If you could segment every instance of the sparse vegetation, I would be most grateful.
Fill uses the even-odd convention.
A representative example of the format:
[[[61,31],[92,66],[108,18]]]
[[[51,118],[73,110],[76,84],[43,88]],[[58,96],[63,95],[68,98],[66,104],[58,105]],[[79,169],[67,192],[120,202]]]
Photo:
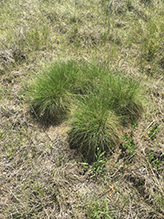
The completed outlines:
[[[103,218],[108,219],[112,219],[111,215],[110,217],[111,213],[116,212],[113,210],[114,211],[110,210],[109,211],[109,207],[107,201],[108,200],[103,199],[105,200],[100,201],[102,202],[96,201],[92,201],[87,207],[87,216],[88,218],[99,219]]]
[[[163,111],[164,113],[164,0],[78,0],[59,1],[47,0],[28,0],[20,1],[0,0],[0,154],[0,218],[80,218],[107,218],[118,219],[127,218],[160,219],[164,218],[164,153],[163,149],[164,129]],[[138,123],[136,128],[130,126],[131,122]]]
[[[91,173],[91,178],[94,177],[98,177],[96,176],[101,175],[102,177],[102,175],[105,171],[106,170],[105,166],[106,162],[107,164],[108,158],[104,159],[104,155],[106,152],[107,151],[100,152],[102,151],[98,148],[97,147],[97,152],[95,154],[96,161],[91,165],[90,165],[87,163],[81,163],[88,171],[89,172]]]
[[[158,124],[156,124],[150,129],[152,130],[150,130],[148,135],[151,140],[152,140],[156,137],[159,132]]]
[[[137,126],[137,123],[133,124],[132,125],[130,134],[126,133],[124,135],[122,138],[123,140],[122,146],[124,151],[125,151],[128,156],[130,156],[134,154],[134,153],[137,149],[137,148],[134,141],[134,130]]]

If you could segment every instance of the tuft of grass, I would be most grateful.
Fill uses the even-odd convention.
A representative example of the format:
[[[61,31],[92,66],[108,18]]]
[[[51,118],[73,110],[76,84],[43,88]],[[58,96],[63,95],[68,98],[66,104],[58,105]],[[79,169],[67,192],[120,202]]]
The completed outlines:
[[[96,60],[93,59],[89,62],[83,62],[83,66],[82,64],[79,64],[79,70],[78,79],[78,83],[75,84],[72,91],[75,94],[87,95],[91,92],[92,92],[96,93],[100,91],[100,87],[104,88],[103,89],[107,87],[104,84],[106,80],[106,77],[109,77],[109,69],[105,68],[101,63],[97,63]]]
[[[119,72],[118,70],[114,70],[100,63],[95,63],[97,61],[93,60],[89,63],[80,66],[81,72],[80,77],[78,80],[78,84],[76,92],[85,95],[89,94],[90,91],[97,95],[103,96],[102,98],[106,99],[106,103],[108,103],[108,109],[112,111],[119,117],[122,124],[123,125],[131,124],[132,121],[137,121],[141,115],[143,111],[142,99],[142,95],[143,91],[140,85],[139,81],[133,79],[126,76],[125,72]]]
[[[92,92],[104,99],[108,105],[108,109],[112,111],[119,117],[122,124],[124,125],[131,124],[132,121],[137,121],[141,115],[143,111],[142,98],[143,89],[142,89],[138,80],[127,77],[124,72],[120,72],[104,65],[100,63],[97,63],[94,59],[89,63],[80,66],[81,70],[81,76],[78,81],[78,85],[81,91],[81,94],[87,94],[90,92]]]
[[[141,97],[142,99],[142,90],[139,84],[140,83],[136,81],[118,74],[116,75],[118,76],[110,76],[109,79],[108,84],[110,92],[110,103],[109,107],[113,110],[120,119],[122,124],[125,125],[137,120],[139,118],[143,111],[143,107]]]
[[[100,151],[109,153],[116,147],[119,142],[121,125],[126,125],[138,119],[142,111],[142,107],[141,100],[139,100],[139,86],[137,82],[121,75],[120,73],[103,66],[102,64],[98,64],[94,61],[87,63],[80,64],[72,60],[67,62],[63,61],[56,62],[46,69],[43,74],[39,75],[35,81],[32,84],[28,93],[32,108],[37,115],[45,123],[49,122],[54,123],[60,122],[67,116],[69,111],[71,116],[70,122],[71,130],[69,134],[69,142],[72,148],[77,148],[80,153],[90,162],[95,161],[97,154],[97,147]]]
[[[75,63],[76,62],[70,61],[66,62],[60,61],[50,65],[49,67],[44,70],[43,74],[37,76],[36,80],[34,80],[31,84],[28,94],[29,100],[31,104],[32,110],[34,110],[37,115],[44,123],[51,122],[60,122],[65,116],[68,111],[68,107],[70,103],[71,99],[70,96],[70,92],[71,88],[76,81],[76,77],[78,72],[78,69]]]
[[[88,163],[96,160],[97,147],[102,151],[111,152],[117,145],[119,141],[119,130],[118,132],[119,122],[118,117],[115,116],[114,113],[108,110],[108,104],[107,99],[105,95],[97,95],[93,93],[85,97],[82,97],[78,99],[76,105],[72,111],[72,115],[70,124],[71,128],[69,135],[69,142],[71,147],[76,149],[87,159]]]

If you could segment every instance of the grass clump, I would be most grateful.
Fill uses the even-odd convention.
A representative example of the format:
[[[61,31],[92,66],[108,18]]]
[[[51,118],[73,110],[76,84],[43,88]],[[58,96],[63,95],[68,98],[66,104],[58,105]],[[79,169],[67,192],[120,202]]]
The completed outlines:
[[[61,121],[61,119],[65,117],[67,112],[68,112],[68,107],[70,103],[71,99],[69,94],[70,94],[71,87],[72,87],[76,80],[76,76],[78,71],[78,69],[74,61],[65,62],[59,61],[57,64],[57,62],[51,65],[45,70],[43,74],[37,76],[36,80],[32,82],[28,95],[31,103],[32,108],[40,119],[45,123],[53,122],[53,123]]]
[[[79,64],[72,60],[66,62],[62,61],[56,62],[46,69],[43,74],[38,76],[36,80],[32,84],[29,93],[32,108],[37,115],[43,122],[57,123],[62,121],[70,111],[70,124],[71,130],[69,134],[69,142],[71,147],[76,149],[90,162],[95,161],[97,156],[97,150],[99,147],[100,151],[110,153],[119,143],[121,127],[130,123],[138,119],[142,111],[142,105],[139,97],[139,86],[137,82],[129,79],[118,72],[112,70],[94,62]]]
[[[88,162],[96,161],[96,153],[98,148],[102,151],[111,152],[118,143],[119,141],[119,133],[118,129],[119,125],[119,120],[114,114],[114,113],[108,110],[108,103],[105,98],[105,97],[91,93],[91,94],[78,100],[76,107],[72,111],[71,126],[71,130],[69,134],[69,142],[71,147],[76,149],[86,158]]]
[[[107,83],[109,87],[110,99],[110,106],[109,106],[116,114],[120,119],[122,124],[125,125],[129,124],[133,121],[137,121],[143,111],[143,107],[141,99],[141,89],[139,84],[137,81],[118,74],[117,76],[113,76],[111,75]]]
[[[69,142],[72,148],[76,148],[89,162],[95,161],[97,154],[97,147],[103,152],[107,152],[107,154],[110,152],[118,145],[120,137],[121,127],[129,124],[133,121],[136,121],[140,116],[143,110],[142,103],[140,97],[140,90],[139,83],[122,75],[118,72],[116,72],[108,68],[91,63],[91,65],[87,66],[83,65],[82,69],[83,73],[90,83],[87,83],[93,85],[92,87],[88,85],[86,88],[86,94],[84,94],[75,99],[75,103],[74,108],[72,111],[71,126],[71,130],[69,134]]]

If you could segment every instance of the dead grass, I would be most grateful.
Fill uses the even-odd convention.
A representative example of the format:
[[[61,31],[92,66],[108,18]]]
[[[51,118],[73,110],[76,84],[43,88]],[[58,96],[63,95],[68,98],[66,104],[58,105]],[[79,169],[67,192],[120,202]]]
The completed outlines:
[[[0,170],[0,218],[80,218],[96,218],[96,213],[98,218],[130,218],[159,219],[164,218],[164,163],[163,159],[164,149],[164,118],[164,114],[163,45],[163,1],[151,0],[147,1],[139,0],[109,1],[101,0],[91,1],[85,0],[76,2],[72,0],[66,1],[34,1],[28,0],[20,2],[7,0],[0,3],[0,20],[2,24],[0,30]],[[83,161],[68,145],[66,132],[68,128],[67,124],[50,128],[46,130],[38,123],[37,119],[31,118],[25,96],[22,91],[26,86],[24,82],[41,73],[45,63],[60,59],[70,59],[70,57],[79,61],[83,60],[90,61],[93,57],[100,62],[114,69],[122,70],[129,76],[138,78],[146,88],[145,96],[147,100],[145,113],[138,122],[138,127],[134,133],[134,139],[137,151],[132,155],[133,159],[124,155],[121,147],[111,156],[106,164],[107,172],[92,179],[84,167],[79,163]],[[157,123],[159,130],[151,139],[149,134]],[[104,214],[98,214],[99,206]],[[123,157],[117,163],[119,157]],[[128,127],[125,131],[130,132]]]

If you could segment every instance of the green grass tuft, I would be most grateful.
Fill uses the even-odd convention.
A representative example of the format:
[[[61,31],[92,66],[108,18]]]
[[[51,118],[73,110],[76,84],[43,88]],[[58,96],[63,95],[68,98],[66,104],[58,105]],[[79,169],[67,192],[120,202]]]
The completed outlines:
[[[45,70],[43,74],[39,75],[34,82],[32,82],[28,95],[33,109],[37,115],[44,123],[50,122],[57,123],[61,121],[66,115],[68,111],[68,107],[71,101],[70,94],[71,87],[73,86],[76,81],[76,77],[78,70],[77,66],[76,65],[73,61],[65,62],[59,61],[57,64],[57,62],[53,64]]]
[[[137,82],[123,76],[119,73],[94,62],[79,64],[72,60],[67,62],[60,61],[53,64],[41,75],[33,82],[29,92],[30,99],[32,108],[44,123],[50,122],[55,123],[61,122],[70,111],[70,121],[71,130],[69,134],[69,142],[72,148],[76,148],[89,161],[95,161],[97,150],[98,147],[103,152],[110,152],[119,144],[120,134],[118,130],[121,130],[121,125],[126,125],[138,119],[142,112],[142,106],[139,93],[139,86]]]
[[[120,120],[123,125],[127,125],[133,121],[137,121],[141,115],[143,111],[143,107],[141,97],[142,99],[142,90],[140,86],[139,82],[118,74],[117,76],[110,76],[110,77],[107,83],[109,87],[110,93],[110,95],[109,108],[115,112],[118,117],[119,115]]]
[[[97,148],[100,148],[101,151],[111,152],[116,145],[118,144],[119,140],[119,131],[118,133],[119,122],[118,118],[114,114],[114,113],[108,110],[108,103],[106,98],[100,95],[96,95],[93,93],[77,101],[77,106],[72,111],[72,115],[70,124],[71,126],[71,130],[69,134],[69,142],[71,147],[76,149],[90,162],[95,160],[96,156]]]

